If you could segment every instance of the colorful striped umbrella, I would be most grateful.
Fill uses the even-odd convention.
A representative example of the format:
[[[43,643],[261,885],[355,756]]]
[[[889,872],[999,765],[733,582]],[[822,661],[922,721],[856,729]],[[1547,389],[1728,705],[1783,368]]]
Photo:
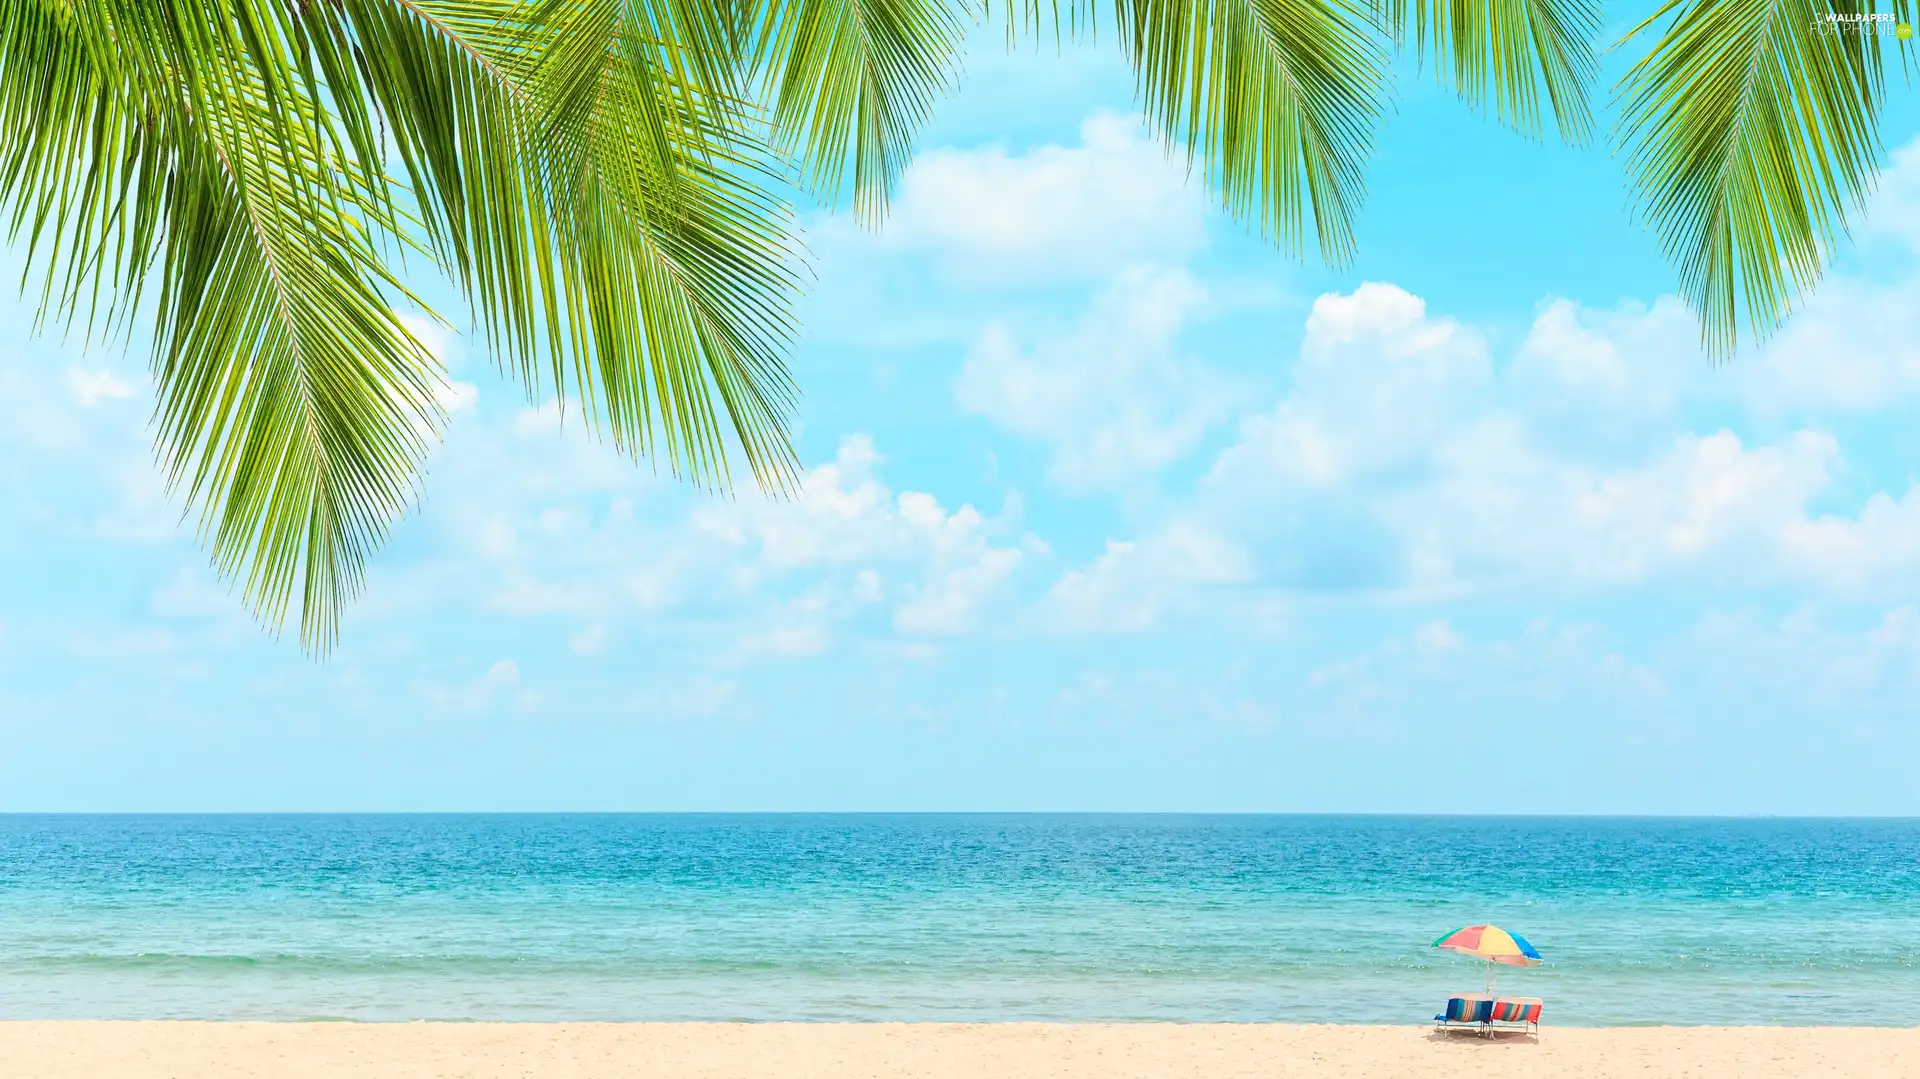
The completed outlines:
[[[1542,962],[1541,954],[1523,937],[1491,925],[1474,925],[1449,932],[1433,943],[1434,947],[1487,961],[1487,987],[1490,992],[1494,984],[1493,965],[1498,964],[1521,967],[1536,966]]]

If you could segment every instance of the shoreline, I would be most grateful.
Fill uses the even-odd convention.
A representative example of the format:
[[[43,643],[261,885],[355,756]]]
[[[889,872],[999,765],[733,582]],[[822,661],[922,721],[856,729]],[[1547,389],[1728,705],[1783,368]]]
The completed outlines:
[[[50,1079],[334,1079],[616,1079],[1178,1079],[1403,1079],[1642,1079],[1679,1074],[1701,1079],[1786,1079],[1833,1075],[1872,1079],[1920,1076],[1920,1027],[1726,1026],[1542,1027],[1539,1039],[1513,1034],[1491,1040],[1419,1025],[1104,1023],[806,1023],[802,1022],[612,1023],[416,1021],[391,1023],[168,1020],[0,1020],[0,1074]]]
[[[0,1018],[0,1031],[24,1026],[123,1027],[142,1025],[189,1027],[333,1028],[338,1027],[392,1028],[409,1027],[594,1028],[849,1028],[970,1028],[991,1029],[1029,1027],[1040,1029],[1191,1028],[1234,1030],[1283,1029],[1326,1029],[1386,1031],[1435,1030],[1436,1022],[1399,1023],[1269,1020],[1099,1019],[957,1019],[583,1019],[422,1018],[376,1019],[319,1016],[294,1018]],[[1908,1026],[1885,1023],[1657,1023],[1556,1024],[1550,1021],[1541,1025],[1541,1032],[1613,1032],[1647,1030],[1698,1031],[1920,1031],[1920,1021]],[[1499,1031],[1510,1032],[1519,1028],[1500,1026]]]

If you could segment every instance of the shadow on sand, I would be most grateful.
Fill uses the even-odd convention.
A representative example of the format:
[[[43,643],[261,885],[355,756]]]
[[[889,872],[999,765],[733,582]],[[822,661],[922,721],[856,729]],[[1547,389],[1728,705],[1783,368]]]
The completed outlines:
[[[1469,1027],[1454,1028],[1436,1028],[1430,1031],[1427,1040],[1434,1043],[1452,1044],[1483,1047],[1494,1045],[1537,1044],[1540,1036],[1535,1032],[1519,1029],[1496,1029],[1485,1032]]]

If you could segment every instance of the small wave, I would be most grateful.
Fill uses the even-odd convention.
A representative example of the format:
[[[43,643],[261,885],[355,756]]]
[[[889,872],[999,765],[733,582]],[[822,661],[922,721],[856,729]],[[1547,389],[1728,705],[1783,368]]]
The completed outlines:
[[[96,972],[125,971],[251,971],[317,974],[432,969],[453,969],[473,973],[524,966],[528,961],[515,957],[483,957],[451,955],[377,956],[364,957],[289,953],[250,954],[141,953],[9,956],[0,967],[45,974],[65,970]]]

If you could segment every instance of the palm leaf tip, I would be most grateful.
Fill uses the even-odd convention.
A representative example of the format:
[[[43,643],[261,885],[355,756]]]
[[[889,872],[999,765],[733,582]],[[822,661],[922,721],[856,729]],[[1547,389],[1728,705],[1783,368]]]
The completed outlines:
[[[957,85],[966,31],[978,16],[967,0],[778,0],[770,6],[748,57],[749,68],[759,75],[772,102],[772,120],[778,144],[801,164],[817,194],[833,203],[850,178],[855,212],[862,220],[875,225],[884,215],[889,196],[910,156],[914,139],[939,98]]]
[[[793,469],[789,430],[795,390],[784,359],[795,332],[792,305],[802,279],[791,209],[766,189],[781,167],[778,154],[730,96],[702,84],[625,2],[582,0],[567,20],[545,28],[555,47],[541,50],[515,74],[540,109],[530,124],[531,151],[540,161],[543,210],[552,220],[553,307],[567,313],[563,325],[549,318],[551,375],[558,392],[578,395],[585,420],[631,454],[665,463],[670,471],[705,487],[731,486],[731,459],[737,449],[762,487],[778,488]]]
[[[1628,36],[1662,26],[1660,38],[1615,88],[1621,111],[1616,133],[1641,215],[1649,222],[1678,271],[1680,291],[1701,319],[1703,343],[1714,356],[1729,356],[1738,346],[1742,322],[1756,341],[1770,334],[1820,278],[1832,248],[1846,237],[1850,220],[1872,188],[1881,152],[1877,123],[1884,89],[1877,35],[1813,32],[1838,5],[1800,0],[1673,0]]]
[[[199,514],[214,562],[269,625],[280,626],[297,597],[302,641],[317,653],[332,646],[343,602],[359,587],[368,553],[407,505],[433,419],[431,362],[394,317],[387,298],[405,292],[383,264],[375,237],[401,235],[390,193],[368,165],[379,151],[344,82],[343,38],[323,23],[336,7],[232,0],[209,10],[136,0],[0,0],[0,116],[33,135],[9,146],[0,188],[44,278],[43,308],[91,317],[103,292],[115,297],[107,321],[138,311],[147,282],[158,282],[154,347],[157,440],[164,471]]]
[[[1601,7],[1597,0],[1376,0],[1376,11],[1395,41],[1403,45],[1410,39],[1421,62],[1433,61],[1436,75],[1475,108],[1490,104],[1499,121],[1526,135],[1538,136],[1542,127],[1542,97],[1563,140],[1583,145],[1593,132],[1590,95],[1599,67],[1594,45],[1600,29]]]
[[[1134,64],[1138,92],[1150,123],[1168,143],[1203,163],[1206,178],[1230,213],[1252,220],[1263,234],[1294,253],[1302,252],[1308,220],[1324,257],[1338,265],[1352,258],[1356,220],[1364,194],[1363,172],[1387,93],[1387,61],[1371,10],[1340,0],[1121,0],[1117,13],[1121,45]]]

